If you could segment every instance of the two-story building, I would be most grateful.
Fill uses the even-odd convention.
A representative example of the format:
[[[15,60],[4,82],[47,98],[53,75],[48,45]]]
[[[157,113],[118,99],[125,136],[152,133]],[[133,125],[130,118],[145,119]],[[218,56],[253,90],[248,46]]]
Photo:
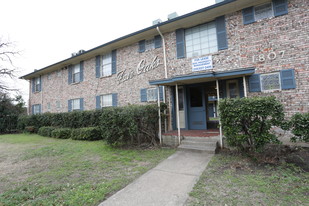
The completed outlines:
[[[124,106],[130,104],[145,104],[151,102],[156,102],[158,98],[168,104],[169,111],[168,130],[179,128],[193,130],[206,129],[210,126],[209,122],[217,116],[217,101],[221,98],[229,98],[272,95],[282,102],[288,117],[297,112],[309,112],[309,17],[308,10],[309,2],[305,0],[226,0],[211,6],[180,16],[171,15],[170,19],[163,22],[157,21],[152,26],[114,40],[87,51],[81,51],[69,58],[21,77],[30,81],[29,113],[34,114],[48,112],[65,112],[77,110],[91,110],[114,106]]]

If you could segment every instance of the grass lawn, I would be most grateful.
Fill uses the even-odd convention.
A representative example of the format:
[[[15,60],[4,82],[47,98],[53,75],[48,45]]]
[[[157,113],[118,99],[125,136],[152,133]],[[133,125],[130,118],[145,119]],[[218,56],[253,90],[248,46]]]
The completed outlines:
[[[103,141],[85,142],[87,141],[66,140],[43,137],[37,135],[19,134],[14,135],[0,135],[0,205],[90,205],[96,205],[113,193],[122,188],[148,170],[173,153],[175,150],[167,149],[139,150],[132,150],[116,149],[108,146]]]
[[[196,205],[228,205],[226,206],[236,205],[309,205],[309,174],[301,169],[291,165],[272,166],[268,165],[260,165],[251,161],[245,157],[237,155],[230,155],[222,153],[214,156],[191,193],[187,205],[191,206]]]

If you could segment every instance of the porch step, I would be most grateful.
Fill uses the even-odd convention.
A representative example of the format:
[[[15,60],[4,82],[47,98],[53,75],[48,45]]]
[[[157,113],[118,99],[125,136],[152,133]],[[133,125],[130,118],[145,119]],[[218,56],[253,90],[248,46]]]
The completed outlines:
[[[189,137],[185,136],[181,143],[178,147],[178,150],[183,150],[197,152],[203,153],[214,154],[216,149],[217,143],[219,139],[219,137],[218,136],[210,137]]]

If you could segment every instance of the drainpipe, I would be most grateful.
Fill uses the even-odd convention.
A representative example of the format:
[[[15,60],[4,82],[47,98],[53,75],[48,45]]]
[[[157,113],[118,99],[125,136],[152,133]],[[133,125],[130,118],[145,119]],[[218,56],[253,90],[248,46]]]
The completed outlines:
[[[162,41],[163,53],[164,69],[165,73],[165,79],[167,79],[167,64],[166,55],[165,40],[163,35],[160,30],[158,26],[156,28],[158,32],[161,37]],[[166,103],[165,92],[165,86],[163,86],[163,102]],[[164,122],[165,129],[164,127],[165,131],[166,133],[167,131],[167,126],[166,117],[165,120],[165,124]],[[171,110],[170,105],[169,103],[169,111]],[[166,115],[166,110],[164,110],[164,114]]]
[[[159,125],[159,135],[160,145],[162,145],[162,134],[161,129],[162,131],[161,126],[161,118],[160,105],[160,101],[159,94],[160,94],[159,90],[159,86],[157,86],[157,93],[158,97],[157,99],[158,107],[158,111],[159,121],[158,119]]]
[[[220,146],[222,150],[223,146],[223,142],[222,138],[223,140],[222,133],[222,127],[220,117],[220,116],[218,108],[220,107],[217,107],[217,115],[219,118],[219,123],[220,139]],[[216,81],[217,97],[217,104],[219,105],[220,96],[219,95],[219,87],[218,78]]]
[[[246,79],[244,75],[243,77],[243,81],[244,93],[244,97],[247,97],[247,92],[246,83]]]

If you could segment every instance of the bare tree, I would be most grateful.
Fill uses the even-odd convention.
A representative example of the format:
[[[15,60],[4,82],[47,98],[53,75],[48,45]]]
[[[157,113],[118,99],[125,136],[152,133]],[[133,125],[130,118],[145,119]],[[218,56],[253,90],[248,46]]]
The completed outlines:
[[[19,52],[14,50],[14,44],[11,42],[3,40],[0,36],[0,92],[5,93],[3,92],[14,91],[16,90],[7,85],[6,84],[4,80],[6,78],[14,78],[15,76],[16,67],[13,64],[13,57],[19,54]]]

